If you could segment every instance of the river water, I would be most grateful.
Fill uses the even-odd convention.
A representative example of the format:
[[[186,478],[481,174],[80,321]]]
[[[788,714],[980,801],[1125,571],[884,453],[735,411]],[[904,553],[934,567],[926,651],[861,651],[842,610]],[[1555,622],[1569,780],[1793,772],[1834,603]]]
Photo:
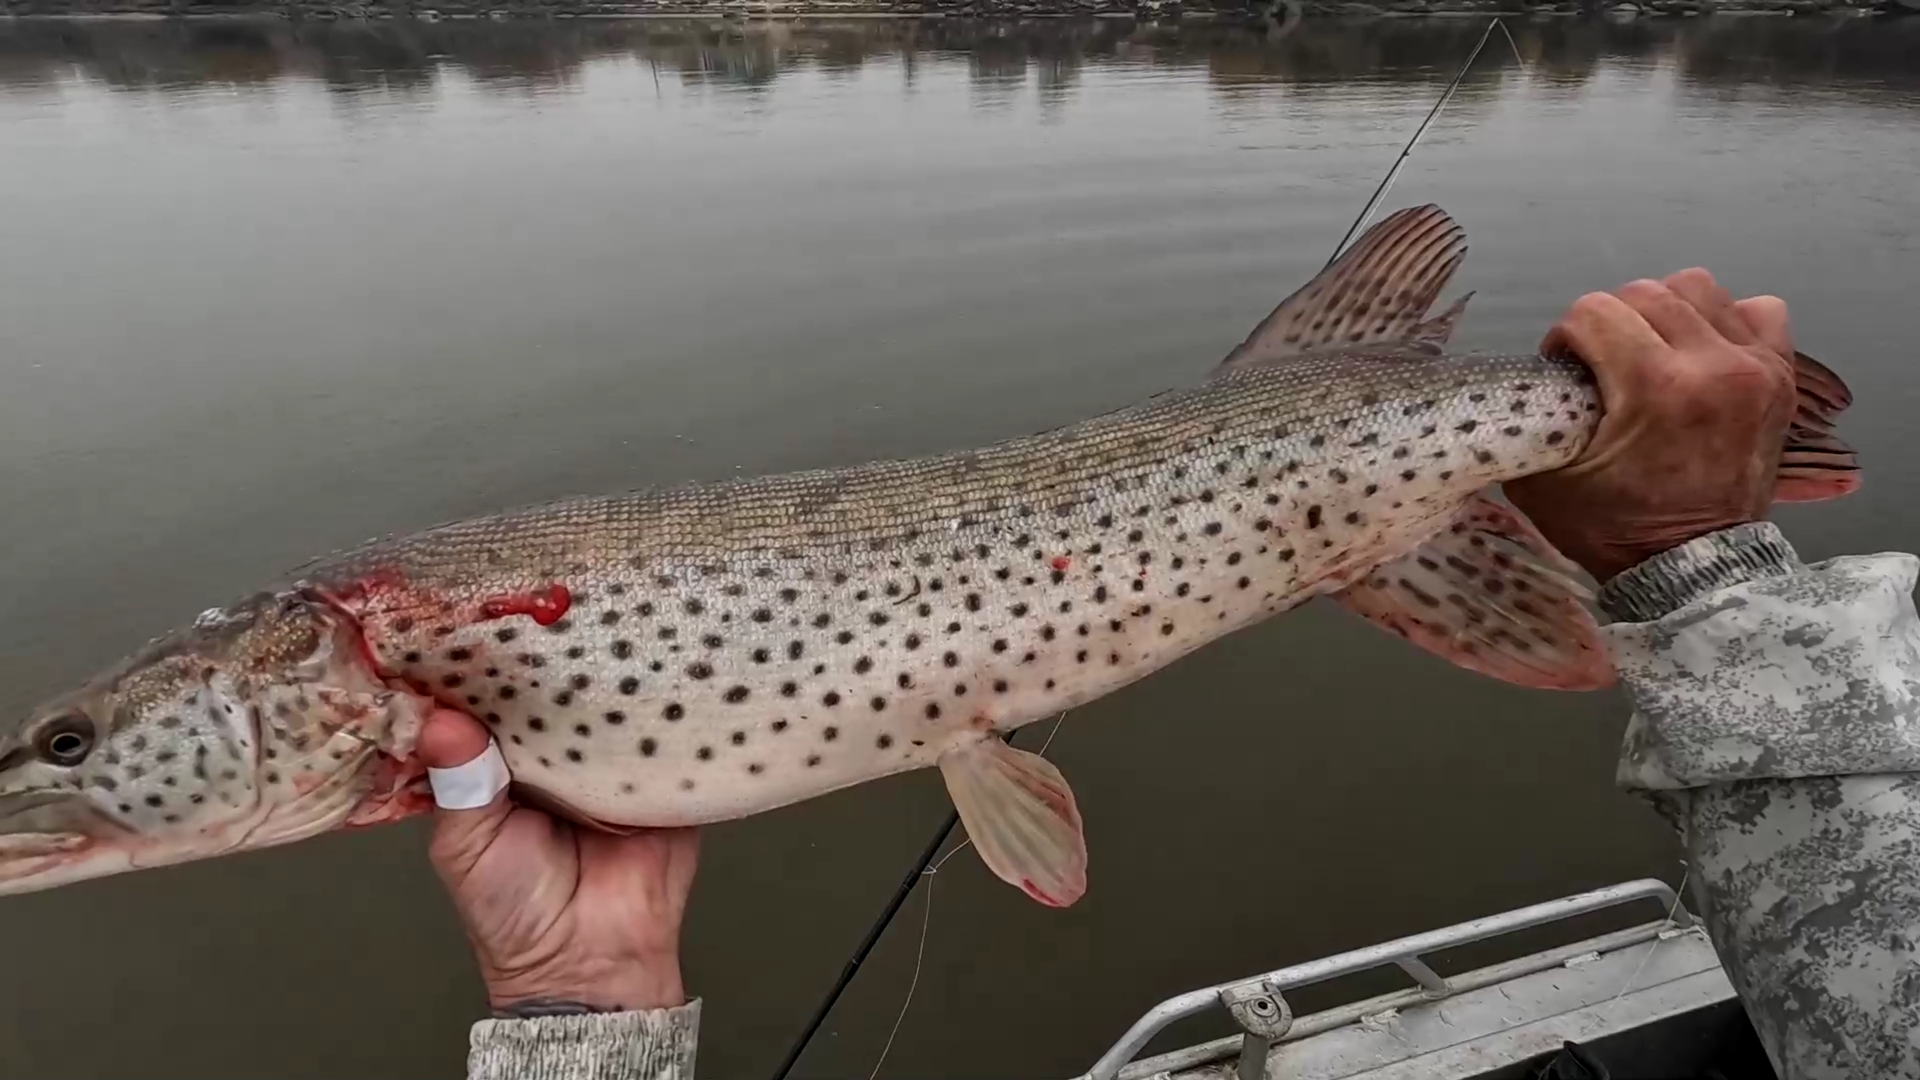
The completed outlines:
[[[0,22],[0,717],[11,717],[157,632],[319,553],[372,535],[569,493],[927,452],[1041,430],[1195,379],[1324,260],[1485,26],[1463,20],[1310,23],[1291,31],[1059,22],[261,24]],[[1629,877],[1679,875],[1675,845],[1651,813],[1611,786],[1622,698],[1523,691],[1464,674],[1319,603],[1216,645],[1069,718],[1049,752],[1077,788],[1091,841],[1091,893],[1067,912],[1040,909],[960,853],[908,905],[800,1065],[801,1076],[864,1076],[881,1054],[924,947],[916,992],[881,1075],[940,1077],[1077,1073],[1153,1001],[1191,987]],[[1457,288],[1479,290],[1458,343],[1525,348],[1580,292],[1702,263],[1740,292],[1787,297],[1807,350],[1843,372],[1859,396],[1846,424],[1869,474],[1858,497],[1780,515],[1808,556],[1915,546],[1911,429],[1920,376],[1912,318],[1920,257],[1920,23],[1753,19],[1613,24],[1521,21],[1494,39],[1392,188],[1387,208],[1434,200],[1460,218],[1474,246]],[[0,970],[0,1072],[13,1076],[456,1076],[481,999],[464,944],[408,825],[5,900],[9,960]],[[703,1076],[766,1076],[946,809],[937,775],[898,777],[709,832],[686,945],[689,982],[706,1000]]]

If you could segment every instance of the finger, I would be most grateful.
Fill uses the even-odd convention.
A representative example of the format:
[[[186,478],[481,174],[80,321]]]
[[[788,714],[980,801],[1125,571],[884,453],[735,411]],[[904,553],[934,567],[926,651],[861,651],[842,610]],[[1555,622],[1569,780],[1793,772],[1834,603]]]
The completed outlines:
[[[1616,294],[1634,310],[1667,342],[1681,349],[1714,344],[1722,337],[1702,314],[1691,304],[1662,283],[1646,279],[1627,283]]]
[[[416,750],[427,770],[436,803],[434,832],[429,853],[437,869],[457,881],[491,842],[512,809],[505,790],[506,770],[488,730],[472,718],[451,710],[440,710],[431,715],[421,731]]]
[[[1540,348],[1544,355],[1572,354],[1594,371],[1599,384],[1603,405],[1610,413],[1636,397],[1634,387],[1645,380],[1645,373],[1659,365],[1671,351],[1655,330],[1638,313],[1617,296],[1597,291],[1580,297],[1544,338]]]
[[[1703,268],[1695,267],[1668,276],[1663,282],[1668,289],[1691,305],[1726,339],[1738,345],[1755,344],[1756,336],[1745,317],[1735,308],[1732,295]]]
[[[1796,351],[1786,303],[1777,297],[1764,295],[1736,301],[1733,306],[1752,329],[1756,343],[1784,358],[1791,358]]]

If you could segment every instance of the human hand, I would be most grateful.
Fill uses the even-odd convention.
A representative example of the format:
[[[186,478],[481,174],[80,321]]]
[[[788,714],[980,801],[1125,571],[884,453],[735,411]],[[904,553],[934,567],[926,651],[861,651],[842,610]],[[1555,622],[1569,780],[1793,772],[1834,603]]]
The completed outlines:
[[[686,1003],[678,957],[681,924],[696,865],[699,834],[693,829],[653,830],[622,837],[577,826],[538,810],[515,806],[503,790],[487,807],[469,810],[436,809],[429,858],[450,893],[474,948],[491,1004],[497,1013],[522,1016],[557,1011],[622,1011],[676,1006]],[[430,768],[447,769],[468,763],[486,751],[490,737],[484,726],[461,713],[441,709],[430,717],[418,741],[418,755]]]
[[[1605,410],[1595,435],[1581,456],[1565,468],[1505,484],[1506,495],[1558,549],[1602,582],[1646,559],[1701,535],[1764,518],[1773,498],[1783,439],[1795,411],[1794,347],[1785,302],[1768,295],[1737,301],[1705,271],[1694,267],[1659,281],[1637,280],[1612,293],[1591,293],[1577,300],[1541,343],[1544,355],[1572,353],[1594,370]]]

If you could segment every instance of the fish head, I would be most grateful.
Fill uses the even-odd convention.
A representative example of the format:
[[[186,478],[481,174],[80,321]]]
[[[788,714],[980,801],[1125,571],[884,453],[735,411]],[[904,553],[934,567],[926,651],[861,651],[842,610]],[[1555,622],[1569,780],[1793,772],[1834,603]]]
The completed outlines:
[[[432,703],[382,680],[353,619],[316,594],[296,591],[260,594],[232,607],[208,611],[190,626],[162,638],[78,689],[43,704],[0,741],[0,894],[35,891],[76,881],[288,842],[339,826],[385,820],[422,809],[419,766],[411,764],[412,745]]]

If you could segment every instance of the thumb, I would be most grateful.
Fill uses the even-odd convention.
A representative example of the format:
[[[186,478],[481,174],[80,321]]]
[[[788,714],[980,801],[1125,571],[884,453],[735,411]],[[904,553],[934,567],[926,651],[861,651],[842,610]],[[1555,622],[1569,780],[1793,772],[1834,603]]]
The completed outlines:
[[[472,717],[450,710],[438,710],[429,717],[417,741],[417,756],[429,769],[428,777],[436,802],[430,857],[438,871],[455,880],[462,878],[493,840],[513,809],[506,793],[506,771],[488,730]],[[472,804],[482,799],[488,800],[476,807]]]

